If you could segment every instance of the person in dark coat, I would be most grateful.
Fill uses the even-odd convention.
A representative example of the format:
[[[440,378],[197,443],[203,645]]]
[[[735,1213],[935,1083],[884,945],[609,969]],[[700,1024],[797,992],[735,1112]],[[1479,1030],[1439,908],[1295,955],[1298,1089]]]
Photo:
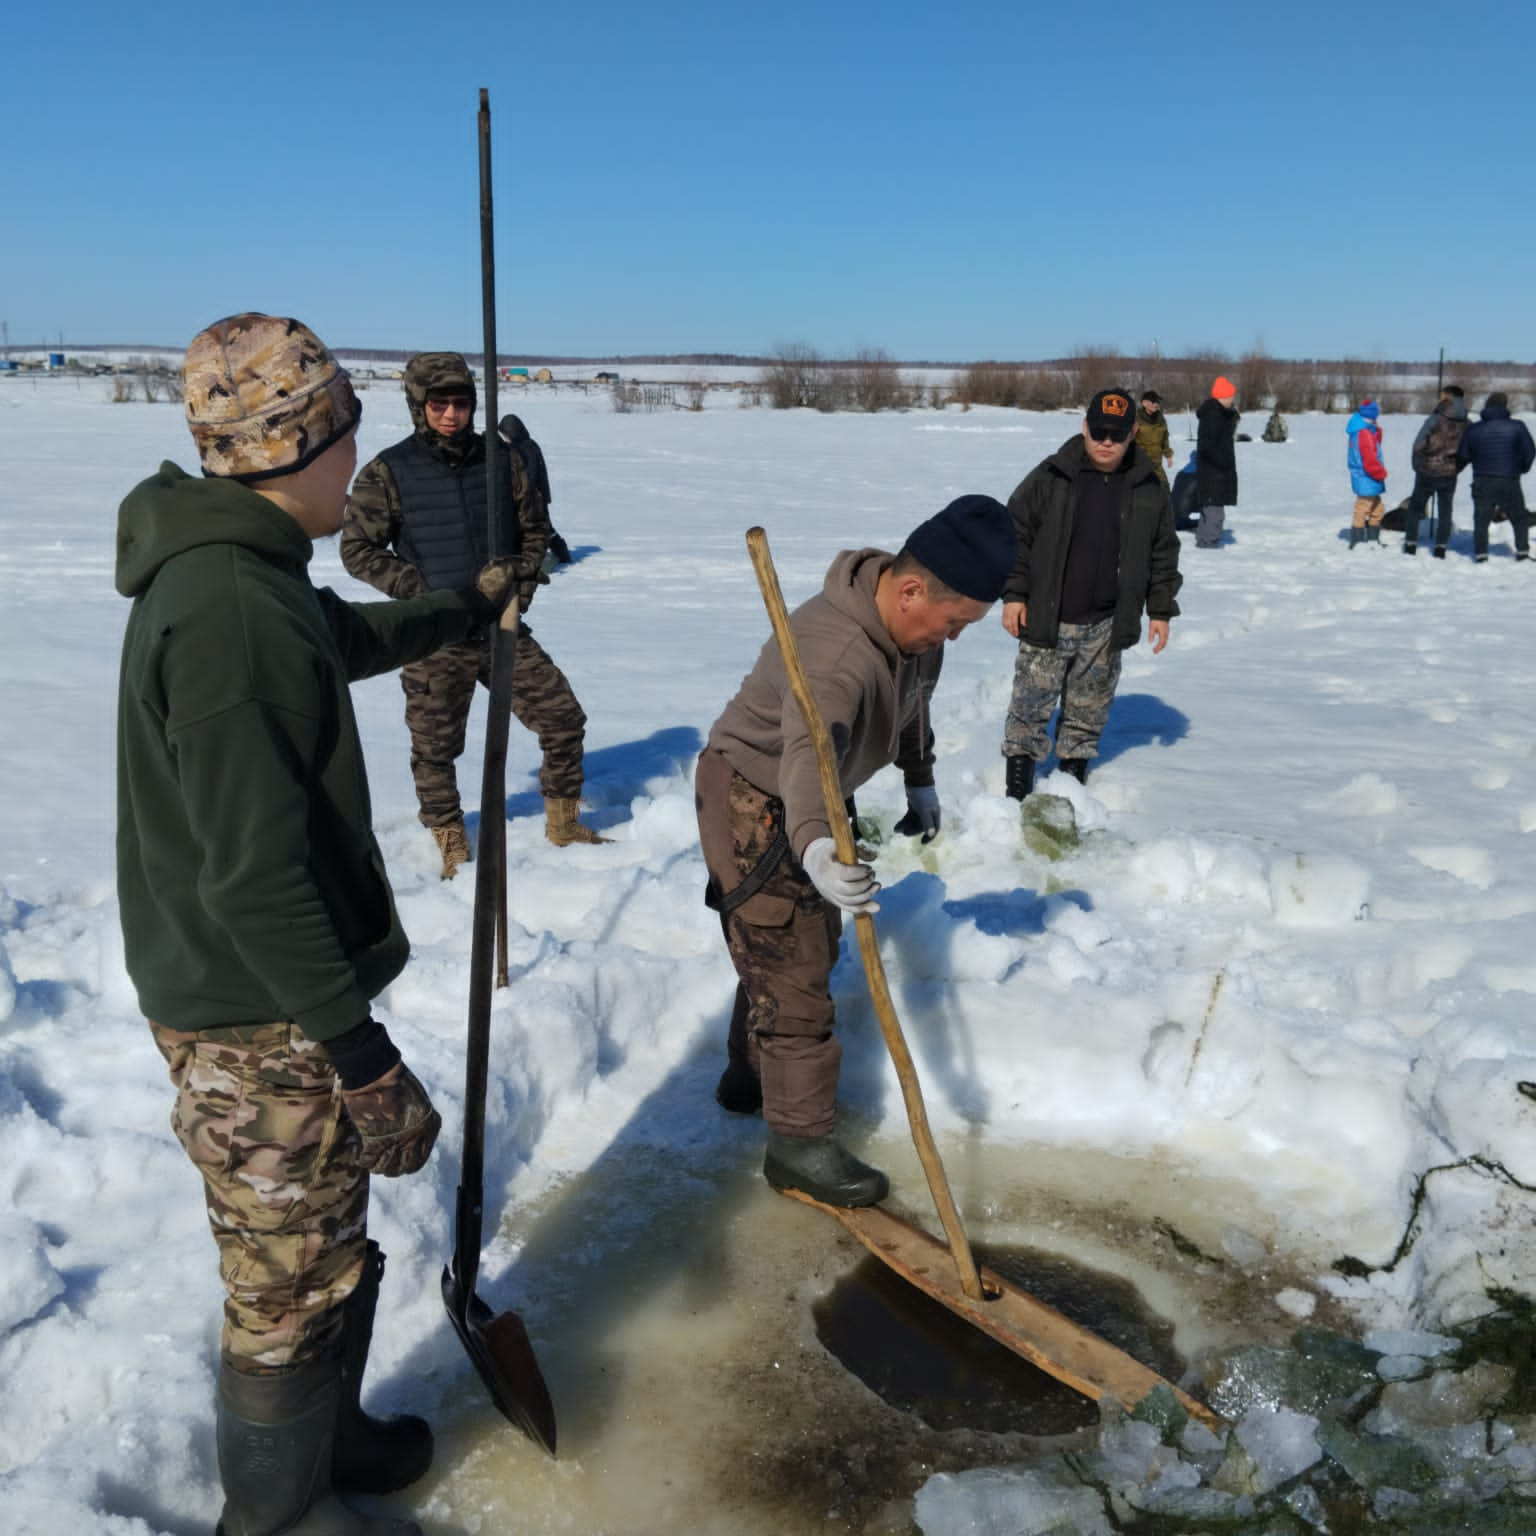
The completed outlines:
[[[1452,505],[1459,466],[1457,455],[1468,422],[1463,389],[1454,383],[1441,389],[1438,402],[1417,433],[1412,446],[1411,463],[1416,480],[1405,512],[1403,552],[1415,555],[1420,524],[1432,493],[1438,504],[1433,557],[1443,560],[1452,525]]]
[[[1080,432],[1028,474],[1008,502],[1018,536],[1018,559],[1003,590],[1002,625],[1020,644],[1003,743],[1007,795],[1022,800],[1032,791],[1035,766],[1052,751],[1047,723],[1060,705],[1054,749],[1061,769],[1084,782],[1118,685],[1123,651],[1139,642],[1143,609],[1150,617],[1148,635],[1155,655],[1166,646],[1181,579],[1169,495],[1153,464],[1132,441],[1135,423],[1129,396],[1122,390],[1104,390],[1091,400]]]
[[[1525,423],[1511,417],[1506,394],[1497,391],[1489,395],[1478,421],[1467,428],[1462,437],[1457,456],[1458,465],[1471,465],[1473,471],[1472,494],[1474,513],[1474,558],[1477,563],[1487,562],[1489,525],[1501,511],[1507,517],[1514,534],[1517,561],[1529,559],[1529,518],[1520,478],[1536,461],[1536,445]]]
[[[1235,439],[1239,415],[1235,408],[1236,387],[1223,375],[1213,382],[1209,398],[1197,410],[1197,497],[1200,513],[1196,534],[1196,548],[1216,548],[1221,546],[1226,509],[1237,503],[1238,487],[1235,451]]]
[[[539,443],[532,438],[521,418],[509,412],[501,418],[498,427],[499,436],[521,460],[534,489],[542,498],[547,516],[552,497],[546,460]],[[568,544],[551,524],[546,552],[559,564],[571,564],[572,558]]]
[[[1192,449],[1185,465],[1174,478],[1171,490],[1172,509],[1176,531],[1193,531],[1197,525],[1199,506],[1197,496],[1198,477],[1197,468],[1197,451]]]

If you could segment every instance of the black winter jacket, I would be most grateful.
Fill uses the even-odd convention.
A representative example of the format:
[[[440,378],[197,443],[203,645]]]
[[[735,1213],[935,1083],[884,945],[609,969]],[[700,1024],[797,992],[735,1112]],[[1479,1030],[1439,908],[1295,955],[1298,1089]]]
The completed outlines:
[[[1506,406],[1488,406],[1481,413],[1481,419],[1467,428],[1462,438],[1457,457],[1458,465],[1472,464],[1474,477],[1518,478],[1530,470],[1536,459],[1536,444],[1524,422],[1512,418]]]
[[[1080,434],[1068,440],[1057,453],[1041,462],[1016,489],[1008,502],[1018,536],[1019,556],[1003,592],[1003,601],[1027,604],[1024,638],[1041,646],[1054,646],[1057,641],[1063,578],[1078,500],[1078,476],[1086,461],[1086,449]],[[1123,651],[1140,640],[1142,612],[1155,619],[1173,619],[1180,611],[1175,598],[1183,579],[1178,570],[1179,541],[1174,531],[1169,494],[1151,460],[1134,445],[1123,475],[1125,489],[1120,521],[1119,592],[1113,621],[1112,644]]]
[[[1197,410],[1197,501],[1200,506],[1234,506],[1238,499],[1238,481],[1234,446],[1239,414],[1235,409],[1229,410],[1213,397],[1208,397]]]

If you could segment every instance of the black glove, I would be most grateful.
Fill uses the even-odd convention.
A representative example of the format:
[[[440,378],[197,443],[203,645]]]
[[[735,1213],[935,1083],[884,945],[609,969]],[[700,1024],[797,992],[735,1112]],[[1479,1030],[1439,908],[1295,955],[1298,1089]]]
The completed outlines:
[[[898,835],[915,836],[921,834],[923,844],[930,843],[940,830],[941,812],[938,794],[933,786],[908,785],[906,790],[908,809],[906,813],[896,824],[894,830]]]

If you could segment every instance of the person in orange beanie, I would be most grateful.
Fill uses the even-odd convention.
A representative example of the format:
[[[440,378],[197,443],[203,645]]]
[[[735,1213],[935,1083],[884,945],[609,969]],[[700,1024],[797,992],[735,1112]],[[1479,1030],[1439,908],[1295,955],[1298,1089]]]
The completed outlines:
[[[1226,508],[1236,504],[1238,486],[1234,443],[1239,416],[1235,407],[1236,387],[1224,376],[1219,376],[1212,384],[1210,395],[1197,410],[1196,467],[1197,475],[1196,500],[1200,510],[1196,531],[1196,548],[1216,548],[1221,547]]]

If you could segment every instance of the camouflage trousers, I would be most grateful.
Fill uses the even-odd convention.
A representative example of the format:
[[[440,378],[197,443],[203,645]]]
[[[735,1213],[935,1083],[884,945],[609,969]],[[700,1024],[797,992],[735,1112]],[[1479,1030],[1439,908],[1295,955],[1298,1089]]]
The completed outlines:
[[[419,819],[429,827],[449,825],[463,814],[454,764],[464,751],[467,722],[477,683],[489,687],[490,639],[444,646],[424,660],[402,667],[400,676],[406,702],[405,719],[411,738],[411,768],[419,804]],[[547,798],[580,799],[583,781],[583,744],[586,719],[566,677],[526,627],[520,627],[516,644],[512,713],[519,723],[536,734],[542,754],[540,789]]]
[[[728,1038],[728,1054],[745,1062],[761,1077],[764,1119],[774,1131],[801,1136],[828,1134],[833,1130],[841,1048],[833,1034],[834,1013],[829,980],[838,957],[842,924],[840,912],[824,900],[792,854],[786,850],[758,891],[720,917],[738,980]],[[757,869],[782,828],[782,806],[736,774],[722,752],[705,750],[696,769],[696,807],[712,905],[729,895]]]
[[[359,1164],[360,1139],[343,1109],[338,1080],[325,1054],[286,1023],[235,1027],[214,1037],[150,1024],[178,1094],[170,1125],[204,1180],[206,1205],[226,1290],[222,1353],[237,1369],[257,1374],[307,1363],[332,1351],[340,1336],[343,1303],[359,1281],[365,1254],[369,1177]]]
[[[1120,678],[1122,656],[1112,645],[1113,618],[1090,625],[1060,624],[1055,647],[1043,647],[1021,639],[1003,743],[1004,756],[1027,756],[1040,763],[1052,749],[1047,727],[1054,709],[1061,707],[1054,744],[1058,760],[1094,758]]]

